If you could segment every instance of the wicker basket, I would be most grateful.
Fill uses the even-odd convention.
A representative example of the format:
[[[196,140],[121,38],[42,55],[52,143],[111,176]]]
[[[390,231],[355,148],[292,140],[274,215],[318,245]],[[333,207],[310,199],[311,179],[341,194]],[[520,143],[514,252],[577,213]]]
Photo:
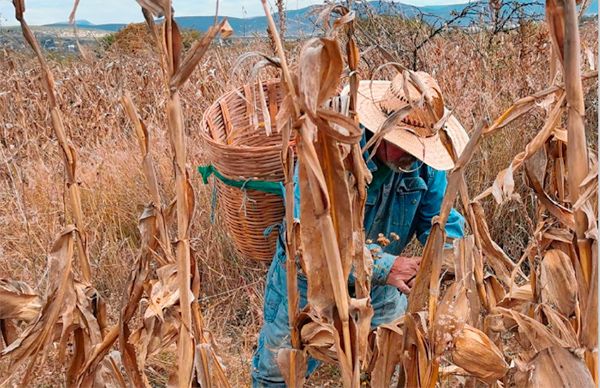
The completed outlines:
[[[204,114],[201,127],[203,137],[206,141],[208,162],[222,177],[238,182],[283,182],[284,176],[281,162],[282,138],[275,128],[275,118],[282,100],[283,94],[279,80],[272,80],[262,83],[263,93],[259,93],[258,84],[248,85],[224,95],[214,102]],[[228,232],[238,252],[245,258],[255,260],[272,260],[279,230],[275,226],[282,222],[285,212],[282,196],[261,191],[233,186],[215,178],[219,207],[222,212]],[[262,106],[268,107],[267,121],[273,122],[272,134],[267,134]],[[266,236],[265,233],[270,227],[273,231]]]

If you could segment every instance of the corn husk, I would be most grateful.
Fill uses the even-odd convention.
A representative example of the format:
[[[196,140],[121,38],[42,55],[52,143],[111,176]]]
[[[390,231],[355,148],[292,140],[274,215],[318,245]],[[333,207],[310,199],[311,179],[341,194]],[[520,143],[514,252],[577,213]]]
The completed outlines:
[[[542,302],[555,306],[564,316],[568,317],[574,313],[577,302],[577,283],[574,270],[570,258],[564,252],[554,249],[546,252],[542,261],[540,276],[540,289]]]
[[[489,384],[503,377],[507,372],[509,367],[500,351],[494,343],[481,331],[469,325],[465,325],[456,335],[453,342],[453,347],[451,354],[453,363],[470,374]]]

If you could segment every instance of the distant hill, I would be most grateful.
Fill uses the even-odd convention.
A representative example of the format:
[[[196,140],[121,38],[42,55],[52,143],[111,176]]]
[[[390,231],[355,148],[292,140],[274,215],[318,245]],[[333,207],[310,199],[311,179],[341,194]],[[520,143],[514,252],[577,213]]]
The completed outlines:
[[[400,15],[410,18],[422,13],[427,21],[438,22],[449,19],[456,13],[461,12],[467,4],[425,6],[417,7],[396,2],[375,0],[367,3],[371,12],[382,15]],[[310,35],[316,32],[314,10],[319,6],[311,6],[296,10],[286,11],[287,20],[286,24],[288,36],[295,36]],[[244,18],[228,17],[229,22],[234,30],[236,36],[250,36],[254,34],[264,35],[267,28],[266,17],[262,16]],[[214,20],[214,16],[182,16],[175,19],[181,27],[205,31],[211,26]],[[523,9],[527,17],[540,18],[544,16],[544,2],[540,0],[533,2],[529,0],[511,0],[523,3],[535,3],[527,6]],[[117,31],[126,25],[122,23],[106,24],[94,24],[85,20],[78,20],[76,23],[79,28],[112,31]],[[586,16],[598,15],[598,0],[592,0],[586,11]],[[359,16],[367,16],[367,4],[358,4],[357,12]],[[488,8],[488,1],[476,1],[474,7]],[[49,27],[59,27],[63,28],[71,26],[66,22],[47,25]],[[470,18],[465,18],[461,20],[461,26],[467,26],[474,21]]]
[[[95,24],[87,20],[76,20],[76,23],[78,27],[83,27],[81,28],[88,27],[93,27],[96,25]],[[67,20],[63,22],[48,24],[44,26],[51,27],[59,27],[70,26],[70,25]]]

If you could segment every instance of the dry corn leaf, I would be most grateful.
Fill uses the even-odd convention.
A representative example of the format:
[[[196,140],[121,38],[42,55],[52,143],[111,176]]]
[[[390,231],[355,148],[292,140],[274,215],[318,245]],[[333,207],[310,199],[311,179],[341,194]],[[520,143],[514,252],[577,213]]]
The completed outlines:
[[[546,319],[550,330],[570,348],[575,348],[579,347],[577,336],[572,324],[565,316],[560,314],[552,307],[545,304],[541,304],[536,308],[536,312],[541,311]]]
[[[485,291],[483,283],[483,266],[481,261],[479,252],[475,245],[475,239],[473,235],[468,235],[461,239],[453,240],[454,252],[448,250],[448,254],[454,253],[454,266],[455,282],[461,285],[465,292],[468,300],[468,308],[463,312],[468,314],[465,321],[473,326],[478,326],[479,315],[481,308],[481,302],[480,298],[485,298]]]
[[[485,219],[485,214],[482,205],[478,202],[471,202],[470,206],[474,214],[477,225],[477,232],[481,242],[482,250],[489,265],[493,268],[498,279],[499,280],[506,285],[510,285],[510,275],[514,268],[514,262],[506,254],[491,238],[488,225]]]
[[[543,232],[543,238],[548,240],[564,242],[564,243],[571,244],[573,241],[573,232],[563,228],[557,228],[551,227]]]
[[[16,323],[9,320],[0,320],[0,333],[2,341],[0,341],[0,352],[7,346],[13,342],[17,339],[19,334],[17,328],[18,327]]]
[[[525,161],[525,167],[528,172],[534,176],[537,182],[544,183],[546,178],[548,167],[548,156],[546,151],[546,147],[541,147],[538,151],[533,154],[529,159]]]
[[[143,371],[145,367],[146,360],[150,357],[154,356],[162,350],[167,348],[176,341],[178,334],[178,329],[180,318],[176,312],[167,311],[164,315],[165,319],[162,321],[154,316],[143,321],[143,326],[133,331],[129,338],[129,342],[135,346],[137,358],[138,367]]]
[[[426,320],[423,313],[409,313],[404,316],[404,331],[402,348],[403,352],[403,367],[406,374],[406,387],[419,387],[423,386],[423,382],[428,378],[428,367],[431,363],[430,358],[430,348],[426,340],[427,336],[426,327]]]
[[[158,282],[153,284],[148,307],[144,313],[144,320],[155,316],[164,321],[164,316],[163,312],[174,305],[179,302],[179,289],[177,281],[178,277],[177,269],[178,271],[177,264],[169,264],[157,269]]]
[[[183,60],[180,66],[175,66],[175,71],[169,82],[170,87],[172,91],[179,90],[185,83],[187,81],[198,64],[202,59],[206,53],[212,41],[227,21],[227,19],[223,19],[217,26],[211,26],[201,39],[194,43],[186,56]],[[176,53],[174,58],[179,58],[178,53]],[[177,24],[173,22],[173,27]]]
[[[484,281],[486,293],[490,301],[490,306],[493,308],[502,300],[505,298],[506,292],[504,288],[501,283],[497,280],[495,276],[491,275],[487,275]]]
[[[439,222],[435,222],[432,227],[431,231],[424,248],[423,257],[420,267],[415,280],[415,284],[409,296],[408,311],[412,313],[427,309],[431,288],[430,282],[433,269],[433,258],[438,256],[437,252],[442,252],[445,240],[445,233],[440,226]],[[435,313],[431,317],[435,316]],[[441,270],[441,262],[440,267]]]
[[[563,64],[564,52],[565,29],[563,13],[563,3],[557,0],[546,0],[546,20],[548,24],[552,45],[553,43],[553,54],[556,55],[558,63]],[[551,77],[554,78],[555,74],[551,74]]]
[[[168,8],[171,2],[168,0],[136,0],[140,5],[142,7],[146,9],[151,12],[154,17],[161,17],[165,15],[169,12]]]
[[[537,195],[537,199],[545,206],[548,211],[566,226],[571,229],[575,229],[575,220],[572,211],[562,206],[558,203],[550,198],[550,197],[544,190],[541,183],[527,165],[525,169],[528,179],[530,185],[534,190]]]
[[[322,23],[326,31],[326,35],[329,37],[333,36],[335,32],[339,31],[342,28],[351,24],[355,19],[355,12],[340,4],[327,4],[318,8],[313,12],[318,13],[315,24],[320,24]],[[331,16],[336,14],[341,16],[333,21],[333,27],[331,23]]]
[[[210,344],[206,343],[201,343],[196,345],[194,363],[196,374],[197,383],[202,387],[211,387],[210,362],[210,356],[211,348]]]
[[[221,37],[225,39],[228,38],[232,35],[233,35],[234,31],[226,17],[225,21],[220,28],[219,33]]]
[[[336,363],[338,360],[335,347],[334,332],[334,326],[313,321],[302,325],[301,330],[301,335],[303,346],[310,355],[316,359],[330,363]]]
[[[598,209],[598,200],[597,196],[598,188],[598,163],[591,163],[590,172],[586,178],[582,182],[580,186],[580,194],[577,200],[573,205],[573,211],[582,211],[585,215],[587,223],[587,228],[584,234],[587,239],[598,240],[599,237],[597,221]]]
[[[26,361],[30,362],[20,384],[27,385],[32,375],[31,371],[39,356],[44,360],[56,334],[57,326],[60,330],[58,334],[62,345],[66,347],[66,338],[62,336],[75,330],[76,325],[72,325],[74,311],[76,307],[76,297],[73,280],[72,267],[75,227],[70,224],[57,238],[48,257],[49,275],[47,296],[47,301],[36,321],[23,332],[20,337],[0,352],[0,356],[13,355],[13,371],[3,382],[9,381],[18,370],[17,366]],[[64,355],[66,349],[59,347],[59,352]]]
[[[104,359],[97,371],[94,383],[94,387],[118,388],[124,388],[128,387],[126,382],[121,372],[122,366],[120,362],[120,356],[118,352],[114,351]]]
[[[62,362],[63,354],[63,350],[67,350],[70,333],[73,333],[75,352],[66,375],[67,385],[75,385],[85,365],[85,362],[92,348],[102,342],[102,337],[100,323],[96,318],[100,314],[94,314],[95,295],[96,291],[92,288],[76,281],[74,281],[74,290],[75,300],[73,303],[75,307],[74,311],[68,313],[73,315],[68,317],[64,312],[61,318],[63,328],[59,345],[59,361]],[[88,376],[89,381],[97,382],[100,376],[96,375],[98,371],[96,371]],[[118,380],[123,379],[119,370],[114,372],[119,374],[113,377]],[[64,322],[72,319],[73,323],[67,328]],[[112,369],[106,369],[105,373],[112,373]],[[101,369],[105,369],[102,365]]]
[[[592,243],[592,269],[590,285],[587,295],[580,295],[579,297],[585,307],[585,308],[582,312],[581,321],[582,319],[582,327],[580,334],[581,343],[588,349],[597,349],[598,343],[598,246],[597,240]]]
[[[469,325],[465,325],[456,335],[453,341],[453,348],[451,352],[452,362],[470,374],[480,379],[490,385],[505,375],[509,367],[500,351],[494,343],[481,331]]]
[[[0,279],[0,299],[3,303],[0,303],[0,321],[5,320],[30,321],[37,317],[41,309],[43,301],[35,291],[24,282],[7,279]]]
[[[396,366],[402,361],[402,347],[400,345],[403,341],[403,317],[391,323],[380,325],[373,334],[374,337],[371,364],[369,368],[371,379],[371,387],[390,387],[392,378],[396,370]]]
[[[556,94],[560,89],[556,85],[533,95],[522,98],[517,101],[510,107],[489,126],[484,130],[484,134],[488,135],[504,127],[533,109],[541,105],[537,102],[542,100],[546,104],[555,100]]]
[[[566,94],[564,92],[560,92],[552,109],[548,114],[543,127],[525,147],[525,150],[516,155],[507,169],[500,171],[490,189],[486,190],[475,198],[474,201],[479,201],[491,193],[494,197],[496,202],[500,204],[512,198],[514,190],[514,185],[513,174],[524,162],[532,157],[545,143],[552,134],[554,129],[560,121]]]
[[[522,335],[523,339],[526,339],[529,344],[536,353],[542,350],[556,345],[561,346],[568,346],[566,342],[556,336],[545,326],[543,324],[532,318],[519,312],[501,307],[497,307],[496,311],[501,314],[506,318],[515,322],[518,327],[519,331]]]
[[[541,263],[539,287],[541,294],[541,298],[542,302],[556,307],[558,311],[566,317],[570,317],[575,312],[575,308],[577,304],[577,283],[574,271],[570,257],[560,250],[553,249],[546,252]]]
[[[357,299],[352,298],[350,301],[350,314],[353,316],[356,323],[357,334],[356,343],[356,347],[358,350],[359,357],[365,366],[368,361],[367,356],[368,339],[371,329],[371,321],[374,315],[374,311],[370,303],[370,299],[368,296],[367,298]]]
[[[500,307],[515,309],[527,303],[531,303],[533,300],[533,294],[531,284],[528,283],[521,286],[518,286],[513,284],[508,293],[496,304]]]
[[[129,322],[137,310],[139,302],[142,297],[144,292],[144,288],[150,269],[150,263],[153,252],[156,251],[158,241],[157,234],[157,211],[153,204],[149,204],[144,210],[140,218],[138,225],[141,237],[141,245],[140,252],[136,260],[135,266],[131,273],[129,281],[126,305],[122,308],[119,323],[119,345],[125,369],[132,384],[136,386],[148,386],[149,383],[143,369],[139,367],[135,347],[129,341],[130,333]]]
[[[553,346],[539,352],[527,365],[525,371],[520,373],[522,375],[515,378],[520,382],[519,386],[530,388],[565,387],[580,388],[590,388],[596,386],[583,360],[564,348],[557,346]]]

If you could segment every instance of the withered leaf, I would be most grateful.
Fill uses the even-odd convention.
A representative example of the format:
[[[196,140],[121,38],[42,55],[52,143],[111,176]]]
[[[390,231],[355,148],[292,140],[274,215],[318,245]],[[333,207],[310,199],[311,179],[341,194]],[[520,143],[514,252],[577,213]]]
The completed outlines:
[[[41,309],[43,302],[39,295],[24,282],[7,279],[0,279],[0,309],[0,320],[15,320],[30,321],[37,317]]]
[[[565,317],[569,317],[574,313],[577,302],[577,283],[574,269],[572,265],[570,257],[560,250],[553,249],[546,252],[542,261],[541,266],[539,287],[541,291],[541,299],[543,302],[556,307]]]
[[[522,379],[528,388],[563,387],[582,388],[594,387],[596,386],[588,369],[582,359],[576,356],[564,348],[557,346],[552,346],[541,351],[532,359],[528,365],[526,378]]]

